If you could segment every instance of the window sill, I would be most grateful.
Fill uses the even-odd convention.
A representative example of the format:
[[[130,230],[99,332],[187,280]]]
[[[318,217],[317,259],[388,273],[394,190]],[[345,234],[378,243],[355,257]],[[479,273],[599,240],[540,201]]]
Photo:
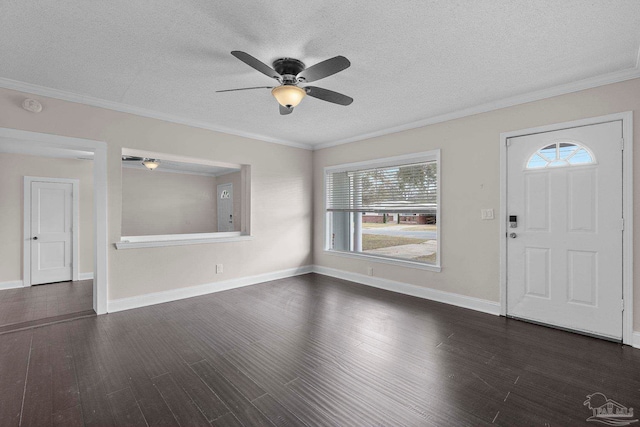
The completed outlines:
[[[208,233],[185,235],[166,235],[144,236],[123,236],[121,241],[115,243],[116,249],[130,249],[160,247],[186,245],[233,242],[238,241],[252,240],[254,236],[235,233]]]
[[[407,260],[403,260],[395,258],[390,258],[373,255],[369,255],[361,253],[345,252],[325,249],[323,253],[330,255],[363,260],[380,263],[393,265],[424,270],[437,272],[441,272],[441,266],[437,265],[429,264]]]

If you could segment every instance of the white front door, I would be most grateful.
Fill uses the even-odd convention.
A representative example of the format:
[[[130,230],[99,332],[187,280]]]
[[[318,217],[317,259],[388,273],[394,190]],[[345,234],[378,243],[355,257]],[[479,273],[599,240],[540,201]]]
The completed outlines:
[[[230,232],[234,231],[233,204],[233,186],[231,182],[227,184],[222,184],[217,186],[217,206],[218,228],[218,232]]]
[[[72,280],[72,241],[73,187],[72,183],[42,182],[31,182],[31,241],[26,243],[31,245],[31,284],[40,284]]]
[[[517,137],[508,139],[507,156],[508,167],[507,186],[507,315],[615,339],[622,338],[622,145],[622,121],[605,123]]]

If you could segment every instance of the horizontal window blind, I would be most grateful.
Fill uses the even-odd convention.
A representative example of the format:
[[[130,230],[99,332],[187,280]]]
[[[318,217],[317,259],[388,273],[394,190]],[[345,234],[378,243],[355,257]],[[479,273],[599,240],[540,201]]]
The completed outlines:
[[[429,161],[420,163],[345,171],[328,171],[326,178],[326,203],[327,211],[338,212],[372,212],[395,213],[437,213],[437,161]]]

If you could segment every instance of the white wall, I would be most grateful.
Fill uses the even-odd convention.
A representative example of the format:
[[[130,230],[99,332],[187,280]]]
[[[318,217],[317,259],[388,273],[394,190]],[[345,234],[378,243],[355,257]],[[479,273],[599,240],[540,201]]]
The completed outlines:
[[[69,159],[59,159],[18,154],[0,153],[0,233],[3,237],[3,241],[0,247],[0,282],[15,281],[23,280],[23,198],[23,176],[30,176],[56,178],[71,178],[80,180],[79,191],[80,202],[79,247],[79,273],[93,273],[93,161]]]
[[[574,93],[379,137],[320,150],[314,152],[314,263],[318,265],[366,275],[368,265],[374,265],[374,276],[493,301],[499,301],[499,217],[492,221],[480,221],[480,209],[492,208],[499,213],[499,142],[500,133],[539,126],[626,111],[635,110],[634,138],[636,145],[640,144],[640,79],[628,81]],[[324,240],[323,221],[323,168],[327,166],[425,151],[441,148],[441,254],[442,272],[433,272],[392,265],[374,264],[365,261],[331,255],[323,251]],[[638,272],[640,256],[640,174],[634,178],[636,208],[633,220],[636,232],[634,237],[635,253],[634,267]],[[640,330],[640,278],[634,281],[635,330]],[[634,152],[634,163],[638,164],[640,146]]]
[[[305,150],[240,137],[44,97],[38,97],[44,107],[41,113],[33,114],[21,109],[21,103],[28,95],[15,91],[0,89],[0,127],[10,128],[104,141],[108,147],[108,184],[109,268],[108,291],[110,300],[295,268],[311,264],[311,234],[312,152]],[[116,250],[113,244],[121,238],[121,153],[123,147],[233,163],[251,165],[252,183],[252,229],[253,240],[245,241],[140,249]],[[224,274],[215,274],[215,263],[224,263]]]

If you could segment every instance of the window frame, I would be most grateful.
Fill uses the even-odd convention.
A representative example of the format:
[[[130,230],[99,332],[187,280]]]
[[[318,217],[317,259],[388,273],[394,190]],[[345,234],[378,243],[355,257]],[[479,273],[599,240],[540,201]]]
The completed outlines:
[[[324,232],[323,252],[328,255],[343,257],[378,263],[395,265],[437,272],[441,272],[441,163],[441,149],[435,149],[427,151],[364,161],[327,166],[323,170],[323,202],[324,218],[323,222]],[[436,260],[434,264],[418,261],[356,252],[335,250],[330,248],[331,236],[329,213],[327,209],[327,177],[329,173],[344,172],[360,169],[398,166],[435,161],[437,166],[436,175],[436,204],[436,222],[437,244]]]

